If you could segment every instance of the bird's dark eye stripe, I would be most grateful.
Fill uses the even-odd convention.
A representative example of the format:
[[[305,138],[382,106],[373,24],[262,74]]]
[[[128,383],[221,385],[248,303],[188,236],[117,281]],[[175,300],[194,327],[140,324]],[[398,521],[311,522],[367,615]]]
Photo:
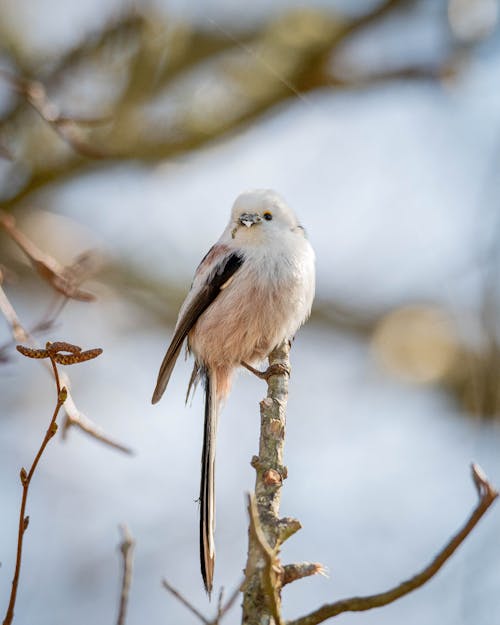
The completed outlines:
[[[270,212],[266,212],[263,214],[263,218],[266,220],[272,220],[272,214]]]

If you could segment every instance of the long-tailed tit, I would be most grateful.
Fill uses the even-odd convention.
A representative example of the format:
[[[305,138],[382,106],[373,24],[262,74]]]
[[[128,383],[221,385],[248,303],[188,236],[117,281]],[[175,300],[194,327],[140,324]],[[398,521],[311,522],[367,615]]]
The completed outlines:
[[[229,393],[233,375],[240,364],[251,369],[266,358],[273,349],[284,340],[291,339],[310,314],[315,288],[314,252],[292,210],[278,194],[271,190],[255,190],[244,193],[237,198],[233,206],[229,223],[218,241],[210,250],[197,268],[191,288],[180,310],[173,337],[161,365],[152,403],[158,402],[164,392],[185,339],[189,352],[194,355],[195,361],[187,395],[200,378],[205,382],[205,416],[200,495],[200,548],[201,570],[207,593],[212,591],[215,557],[214,535],[215,523],[215,495],[214,491],[215,447],[218,413],[222,403]]]

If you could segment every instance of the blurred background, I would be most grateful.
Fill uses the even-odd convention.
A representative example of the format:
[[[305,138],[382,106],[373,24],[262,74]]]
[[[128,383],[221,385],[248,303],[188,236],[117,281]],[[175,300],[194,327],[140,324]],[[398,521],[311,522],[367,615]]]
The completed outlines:
[[[275,1],[113,0],[0,0],[0,199],[1,203],[0,260],[4,290],[22,324],[40,340],[66,340],[86,348],[103,347],[101,358],[68,369],[75,405],[110,437],[133,450],[133,455],[109,447],[73,427],[50,443],[31,486],[16,623],[44,625],[111,623],[116,619],[119,588],[118,523],[128,522],[137,542],[128,624],[193,624],[197,620],[159,586],[163,575],[209,616],[214,610],[203,593],[198,567],[197,504],[202,427],[202,394],[183,407],[191,363],[179,362],[162,403],[152,408],[150,400],[159,365],[196,265],[223,230],[235,195],[247,188],[272,187],[284,195],[304,224],[317,254],[317,296],[311,320],[293,343],[286,454],[288,473],[281,512],[299,518],[304,528],[285,545],[283,561],[320,561],[329,569],[329,578],[307,579],[283,590],[285,618],[299,616],[329,600],[386,590],[423,567],[463,522],[477,500],[468,471],[471,460],[481,464],[494,484],[500,485],[499,289],[500,183],[500,41],[498,0]],[[380,611],[336,617],[339,624],[390,625],[494,625],[500,622],[500,515],[494,507],[440,574],[421,590]],[[22,358],[13,347],[9,324],[0,322],[0,607],[7,604],[14,564],[20,491],[19,468],[30,464],[48,423],[55,400],[53,383],[39,363]],[[255,480],[249,462],[258,444],[258,403],[266,391],[260,380],[242,372],[221,418],[218,451],[217,585],[230,590],[239,582],[245,559],[247,523],[244,496]],[[93,302],[69,300],[54,291],[62,278],[97,297]],[[9,213],[28,240],[28,256],[13,242]],[[32,245],[70,269],[58,269]],[[240,622],[237,607],[225,622]],[[36,257],[43,280],[29,263]]]

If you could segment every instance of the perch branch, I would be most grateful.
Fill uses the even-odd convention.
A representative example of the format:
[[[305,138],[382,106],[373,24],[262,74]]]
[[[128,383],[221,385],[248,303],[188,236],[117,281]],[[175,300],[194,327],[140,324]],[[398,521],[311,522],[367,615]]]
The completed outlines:
[[[465,524],[450,540],[429,564],[424,569],[414,576],[388,591],[364,597],[353,597],[325,605],[306,616],[287,622],[287,625],[316,625],[341,613],[363,611],[389,604],[417,589],[423,585],[434,576],[468,536],[498,496],[498,492],[491,486],[479,465],[471,464],[472,477],[478,493],[479,501]]]
[[[122,537],[119,549],[122,556],[122,578],[118,617],[117,618],[117,625],[125,625],[126,619],[127,608],[132,577],[133,563],[133,554],[135,542],[128,527],[124,524],[119,527]]]
[[[279,517],[282,482],[287,477],[287,470],[283,463],[289,371],[289,343],[285,342],[274,350],[269,356],[269,369],[267,397],[260,403],[261,427],[259,449],[259,455],[252,458],[252,465],[256,470],[255,498],[250,499],[249,509],[250,519],[248,557],[245,572],[245,581],[243,587],[243,624],[248,625],[278,625],[282,623],[281,610],[281,590],[283,575],[283,569],[278,558],[280,546],[290,536],[300,528],[300,523],[295,519]]]

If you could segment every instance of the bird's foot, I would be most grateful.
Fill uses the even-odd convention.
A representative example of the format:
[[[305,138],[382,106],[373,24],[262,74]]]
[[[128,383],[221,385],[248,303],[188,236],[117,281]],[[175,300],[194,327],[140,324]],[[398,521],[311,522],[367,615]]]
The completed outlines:
[[[244,362],[240,362],[242,366],[261,379],[268,381],[271,376],[276,375],[281,375],[285,374],[290,376],[290,369],[286,366],[282,364],[278,363],[272,365],[268,367],[265,371],[261,371]]]

